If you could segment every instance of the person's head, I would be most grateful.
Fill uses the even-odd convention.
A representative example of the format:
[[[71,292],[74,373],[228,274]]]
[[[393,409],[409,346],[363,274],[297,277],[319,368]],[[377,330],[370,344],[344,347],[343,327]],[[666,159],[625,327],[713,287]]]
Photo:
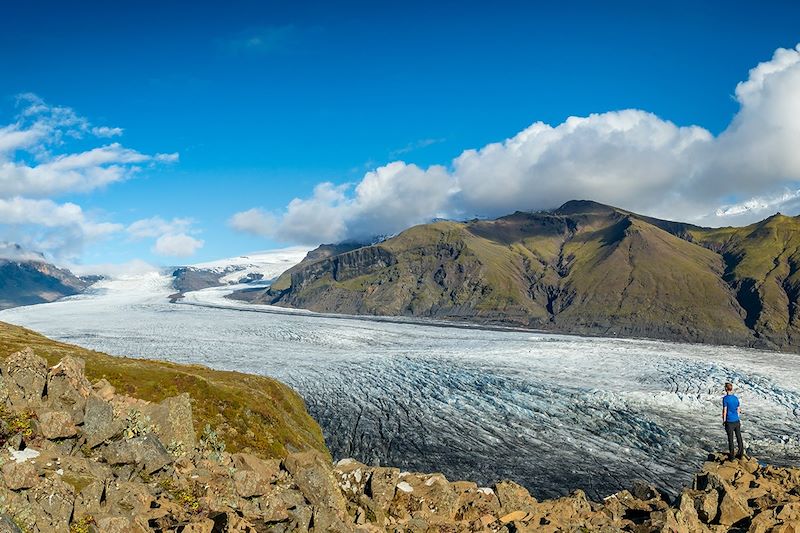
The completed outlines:
[[[733,390],[733,384],[729,382],[725,382],[725,388],[724,386],[726,393],[731,393]]]

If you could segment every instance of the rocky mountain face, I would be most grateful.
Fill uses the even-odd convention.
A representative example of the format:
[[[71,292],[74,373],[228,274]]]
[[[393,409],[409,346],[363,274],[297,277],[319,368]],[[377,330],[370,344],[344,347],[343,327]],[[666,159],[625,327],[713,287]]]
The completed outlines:
[[[282,275],[269,289],[238,295],[248,301],[350,314],[401,315],[508,325],[582,334],[634,336],[793,350],[800,350],[800,267],[800,218],[777,215],[746,227],[713,229],[651,218],[593,202],[574,200],[551,212],[517,213],[494,220],[444,221],[413,227],[395,237],[375,245],[308,258]]]
[[[0,258],[0,309],[53,301],[63,297],[80,293],[94,281],[92,280],[79,278],[67,270],[58,268],[42,259]]]
[[[468,481],[450,481],[440,474],[407,473],[391,467],[368,466],[349,459],[332,465],[328,456],[318,451],[289,452],[282,458],[266,459],[247,453],[226,451],[225,441],[209,424],[197,437],[192,412],[194,400],[185,393],[153,403],[119,393],[105,378],[91,383],[85,375],[83,360],[68,356],[51,367],[29,347],[6,358],[0,370],[0,531],[42,533],[180,531],[186,533],[237,532],[428,532],[473,531],[496,532],[617,531],[656,532],[793,531],[800,521],[800,470],[759,465],[754,459],[730,461],[714,454],[694,479],[694,485],[672,500],[645,482],[594,503],[579,490],[556,500],[537,501],[526,489],[508,480],[484,488]]]

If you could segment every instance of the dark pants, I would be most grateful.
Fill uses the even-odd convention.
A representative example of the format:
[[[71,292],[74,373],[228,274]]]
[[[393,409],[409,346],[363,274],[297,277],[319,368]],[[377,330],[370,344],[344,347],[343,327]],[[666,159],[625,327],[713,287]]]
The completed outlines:
[[[739,421],[735,422],[725,422],[724,424],[728,439],[729,455],[732,458],[734,454],[734,434],[735,434],[738,447],[738,455],[743,455],[744,448],[741,433],[741,425]]]

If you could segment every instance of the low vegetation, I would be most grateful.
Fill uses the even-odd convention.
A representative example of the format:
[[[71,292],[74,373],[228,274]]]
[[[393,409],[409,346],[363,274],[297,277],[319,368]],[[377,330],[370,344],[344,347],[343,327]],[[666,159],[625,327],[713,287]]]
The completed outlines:
[[[65,356],[70,355],[85,360],[87,377],[93,382],[105,377],[120,393],[155,402],[186,392],[191,395],[196,434],[202,438],[205,426],[214,427],[228,452],[246,451],[267,458],[286,456],[287,451],[313,449],[327,453],[320,427],[307,413],[302,398],[293,390],[274,379],[235,372],[219,371],[198,365],[182,365],[161,361],[111,356],[106,354],[51,340],[30,330],[0,322],[0,361],[29,345],[52,366]],[[131,420],[129,430],[137,434],[146,432],[146,420]],[[4,423],[17,426],[15,433],[27,423],[18,414]]]

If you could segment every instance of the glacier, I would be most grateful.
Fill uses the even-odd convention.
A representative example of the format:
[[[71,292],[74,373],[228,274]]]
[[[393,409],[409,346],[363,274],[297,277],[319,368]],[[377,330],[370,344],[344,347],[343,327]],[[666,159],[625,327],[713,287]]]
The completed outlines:
[[[742,400],[743,430],[749,453],[777,464],[797,462],[800,456],[797,427],[800,416],[800,375],[797,355],[728,347],[618,338],[594,338],[513,330],[489,329],[434,322],[329,315],[235,302],[225,298],[237,285],[188,292],[180,303],[170,303],[171,277],[165,273],[155,273],[99,282],[85,293],[55,302],[0,311],[0,320],[34,329],[52,338],[119,355],[154,358],[272,376],[294,387],[304,397],[310,413],[319,421],[334,458],[352,457],[370,464],[393,465],[405,470],[440,471],[450,479],[471,479],[483,484],[509,478],[526,486],[536,497],[554,497],[579,487],[596,499],[630,486],[636,478],[647,480],[669,493],[688,483],[708,452],[726,448],[719,405],[724,381],[733,381]]]

